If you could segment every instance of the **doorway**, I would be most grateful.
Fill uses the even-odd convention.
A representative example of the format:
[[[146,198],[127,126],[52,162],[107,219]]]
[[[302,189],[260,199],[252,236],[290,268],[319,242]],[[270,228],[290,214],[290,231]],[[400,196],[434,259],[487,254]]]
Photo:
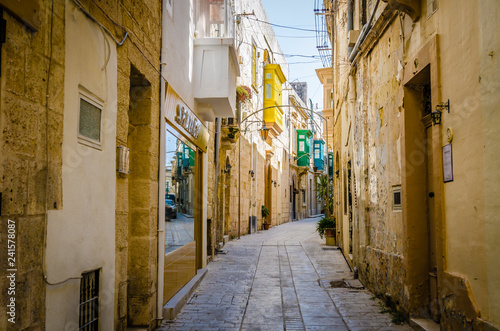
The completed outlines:
[[[415,293],[412,311],[418,312],[418,315],[428,316],[439,324],[440,314],[438,295],[437,228],[435,211],[436,207],[435,191],[436,178],[440,175],[434,172],[435,157],[433,149],[434,140],[432,123],[431,119],[433,91],[431,87],[431,65],[429,64],[405,84],[404,90],[405,116],[405,135],[404,139],[405,159],[405,165],[403,183],[403,195],[406,199],[403,209],[407,224],[407,236],[409,240],[408,253],[408,271],[411,275],[409,281],[411,285],[420,284],[420,293]]]

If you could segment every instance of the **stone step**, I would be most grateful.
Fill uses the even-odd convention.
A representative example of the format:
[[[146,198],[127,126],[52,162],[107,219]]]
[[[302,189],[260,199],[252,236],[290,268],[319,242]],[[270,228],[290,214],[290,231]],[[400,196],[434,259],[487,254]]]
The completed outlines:
[[[409,323],[411,327],[415,330],[428,331],[440,331],[440,324],[438,324],[432,320],[430,319],[415,318],[411,318]]]

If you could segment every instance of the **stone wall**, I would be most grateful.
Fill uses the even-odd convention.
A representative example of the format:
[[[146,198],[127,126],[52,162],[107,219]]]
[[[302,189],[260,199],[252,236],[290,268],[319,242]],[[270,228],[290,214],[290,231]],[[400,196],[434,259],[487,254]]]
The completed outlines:
[[[485,138],[491,130],[491,123],[498,123],[498,117],[489,110],[499,100],[492,95],[499,89],[492,76],[494,59],[499,43],[493,32],[499,25],[485,13],[498,12],[498,4],[493,2],[469,1],[456,2],[442,0],[435,12],[424,6],[416,17],[406,6],[393,7],[381,1],[376,14],[372,31],[361,46],[358,57],[347,65],[347,4],[336,2],[335,14],[334,59],[335,94],[334,105],[334,168],[340,172],[335,177],[335,210],[340,228],[340,243],[350,265],[359,267],[361,278],[367,287],[386,298],[406,315],[440,319],[443,329],[494,327],[499,321],[497,299],[498,277],[483,276],[498,268],[498,261],[491,259],[499,247],[490,240],[498,230],[490,225],[499,208],[487,202],[498,177],[486,166],[499,162],[496,153],[483,153],[483,147],[494,151],[498,147]],[[453,146],[453,182],[444,182],[442,147],[449,144]],[[433,124],[427,114],[449,99],[454,106],[443,110],[441,124]],[[395,206],[393,193],[400,188],[402,207]],[[354,16],[353,30],[361,29],[360,15],[357,11]],[[370,15],[373,8],[373,2],[367,10]],[[488,179],[489,184],[483,184],[483,177]],[[480,68],[489,68],[488,73]]]
[[[1,196],[0,231],[0,253],[3,257],[0,270],[0,287],[5,290],[11,285],[6,277],[7,259],[8,219],[13,220],[16,225],[16,307],[15,326],[7,321],[6,307],[8,298],[6,292],[2,293],[0,313],[0,329],[43,329],[45,322],[45,290],[43,262],[44,256],[46,216],[48,210],[62,208],[62,129],[64,105],[64,90],[60,88],[64,83],[64,38],[65,6],[64,1],[55,0],[53,9],[50,2],[41,2],[39,12],[40,28],[38,32],[33,32],[20,21],[4,10],[2,15],[6,22],[6,41],[2,46],[2,56],[0,98],[0,187]]]
[[[145,326],[149,329],[156,327],[157,253],[159,133],[160,95],[159,61],[161,49],[161,2],[152,2],[133,1],[118,4],[114,11],[110,10],[107,13],[128,31],[130,37],[118,51],[118,81],[117,144],[131,148],[131,172],[127,177],[117,173],[116,214],[116,282],[117,291],[116,302],[116,330],[124,330],[130,325]],[[136,109],[137,115],[134,119],[129,109]],[[135,127],[135,132],[131,132],[131,125]],[[135,174],[133,168],[138,170]]]

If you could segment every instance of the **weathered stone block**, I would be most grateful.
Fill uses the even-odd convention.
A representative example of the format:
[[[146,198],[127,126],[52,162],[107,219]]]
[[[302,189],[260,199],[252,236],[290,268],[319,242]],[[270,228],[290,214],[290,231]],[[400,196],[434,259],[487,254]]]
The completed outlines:
[[[133,181],[129,181],[130,184],[129,189],[129,203],[134,206],[134,209],[148,209],[151,203],[150,192],[150,182],[147,180],[135,180]]]
[[[2,50],[6,56],[5,57],[5,70],[4,68],[5,80],[10,83],[5,85],[5,90],[10,92],[18,96],[24,95],[25,77],[25,43],[15,36],[8,34],[6,43]]]
[[[150,223],[150,213],[149,209],[135,209],[130,212],[130,236],[137,237],[148,236],[150,233],[151,224]]]

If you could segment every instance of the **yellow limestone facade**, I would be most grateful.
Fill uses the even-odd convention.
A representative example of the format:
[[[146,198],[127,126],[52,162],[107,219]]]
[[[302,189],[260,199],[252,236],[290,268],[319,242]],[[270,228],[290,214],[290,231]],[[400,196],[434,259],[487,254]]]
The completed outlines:
[[[500,262],[499,225],[500,144],[497,136],[500,131],[500,116],[497,110],[500,104],[500,35],[500,3],[491,0],[377,1],[324,1],[329,13],[329,31],[333,40],[334,116],[334,149],[335,213],[338,223],[338,239],[349,264],[358,268],[363,283],[407,316],[434,319],[445,330],[470,329],[497,329],[500,324]],[[433,123],[431,114],[437,110],[442,111],[440,124]],[[364,24],[370,25],[365,34],[362,30]],[[438,107],[449,101],[449,107]]]
[[[2,44],[0,107],[1,243],[1,252],[7,257],[8,220],[16,223],[16,324],[9,322],[5,303],[0,310],[0,329],[24,330],[29,329],[52,330],[77,329],[82,320],[82,290],[88,278],[88,288],[94,287],[98,302],[94,311],[98,314],[97,327],[103,330],[124,330],[129,326],[142,326],[151,329],[157,326],[157,253],[159,114],[159,63],[161,35],[161,3],[141,2],[113,3],[56,0],[52,1],[27,1],[19,8],[8,2],[2,3],[2,17],[6,22],[6,42]],[[130,148],[129,174],[118,173],[117,145]],[[2,267],[0,285],[2,289],[10,287]],[[2,294],[2,304],[9,298]]]

